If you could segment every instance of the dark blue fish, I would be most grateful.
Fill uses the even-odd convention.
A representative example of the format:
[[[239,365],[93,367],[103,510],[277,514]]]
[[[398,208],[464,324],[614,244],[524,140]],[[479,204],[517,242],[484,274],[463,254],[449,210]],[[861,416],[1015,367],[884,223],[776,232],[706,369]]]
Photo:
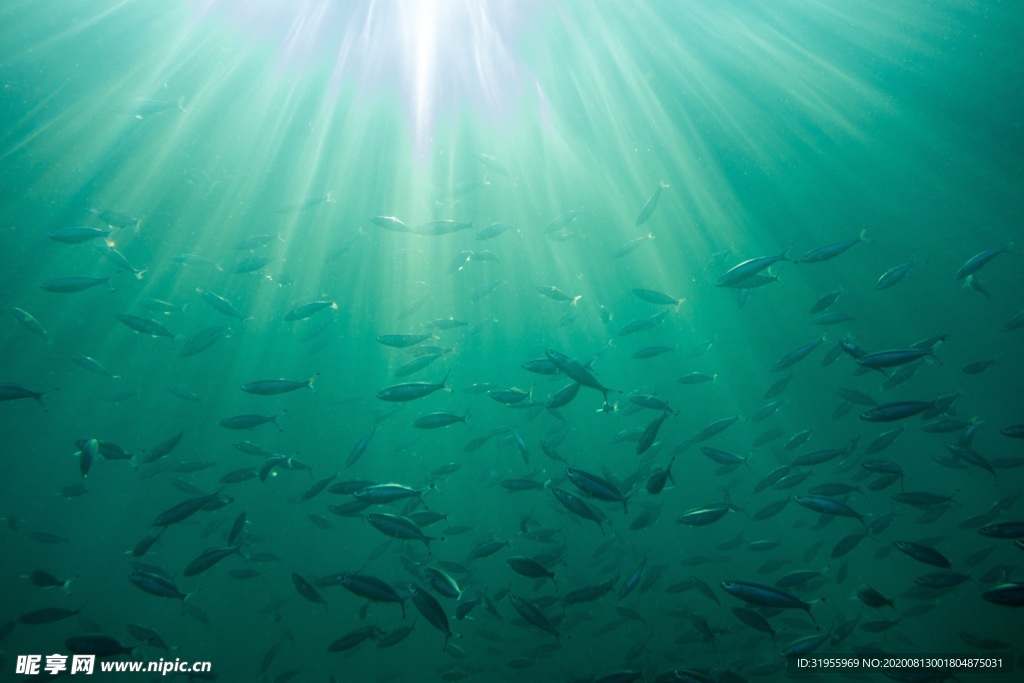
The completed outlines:
[[[981,252],[972,257],[961,266],[954,275],[954,279],[959,280],[965,279],[973,275],[995,257],[1001,254],[1010,252],[1015,242],[1011,242],[1006,245]]]
[[[910,557],[924,563],[934,566],[947,569],[951,567],[949,559],[931,547],[921,544],[908,541],[895,541],[894,546],[899,550]]]
[[[510,594],[509,598],[514,608],[525,621],[555,636],[556,642],[560,642],[560,634],[551,622],[550,622],[537,605],[524,598],[522,598],[515,594]]]
[[[906,401],[899,401],[880,405],[861,413],[860,419],[871,422],[889,422],[908,418],[935,407],[936,402]]]
[[[446,384],[450,371],[450,369],[440,383],[416,382],[403,383],[386,388],[377,393],[377,398],[381,400],[392,402],[402,402],[414,400],[428,395],[438,390],[442,389],[448,391],[452,391]]]
[[[608,400],[608,392],[617,390],[610,389],[601,384],[587,367],[563,354],[549,348],[545,352],[546,356],[568,377],[581,385],[595,389],[601,392],[604,398],[603,410],[607,412],[613,409]]]
[[[824,337],[817,340],[803,344],[793,349],[782,356],[772,367],[772,371],[779,371],[787,369],[805,358],[817,348],[824,340]]]
[[[855,245],[860,242],[865,241],[866,228],[861,230],[856,238],[841,241],[813,249],[809,251],[796,261],[799,263],[820,262],[834,258],[845,252]]]
[[[449,626],[448,618],[439,602],[424,589],[413,583],[409,583],[407,587],[413,603],[428,622],[444,634],[444,643],[442,649],[448,644],[448,640],[454,635]]]

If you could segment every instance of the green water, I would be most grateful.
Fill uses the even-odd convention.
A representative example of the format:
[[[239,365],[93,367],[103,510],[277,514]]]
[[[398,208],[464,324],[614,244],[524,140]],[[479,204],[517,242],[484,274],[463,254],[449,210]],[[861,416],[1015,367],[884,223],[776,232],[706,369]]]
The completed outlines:
[[[682,667],[719,681],[789,679],[780,650],[801,636],[838,632],[845,620],[862,615],[851,636],[819,646],[818,654],[881,652],[1021,656],[1019,615],[982,594],[1021,577],[1019,547],[977,532],[984,524],[1020,520],[1021,442],[999,431],[1023,423],[1019,315],[1024,307],[1019,244],[1022,203],[1021,10],[1012,3],[914,2],[386,3],[8,2],[0,10],[1,303],[33,315],[46,339],[11,312],[0,327],[5,360],[0,380],[45,395],[0,404],[4,446],[1,622],[50,606],[83,611],[54,623],[3,628],[3,680],[14,680],[17,655],[70,653],[66,639],[96,633],[135,647],[134,660],[209,660],[217,680],[429,680],[595,680],[626,669],[648,680]],[[377,576],[406,596],[410,581],[426,588],[425,566],[445,566],[465,591],[460,601],[492,598],[458,621],[455,600],[438,595],[460,650],[442,652],[444,637],[414,605],[371,604],[340,586],[320,587],[327,608],[302,596],[292,580],[348,572]],[[332,476],[428,488],[420,507],[448,515],[422,532],[446,539],[429,544],[391,539],[367,523],[366,513],[411,514],[405,500],[343,517],[330,509],[353,499],[327,490],[302,501],[310,484]],[[792,592],[813,607],[764,613],[777,640],[739,621],[723,581],[773,582],[800,568],[823,573]],[[844,352],[826,364],[839,340],[873,351],[903,349],[934,335],[948,335],[908,380],[891,388]],[[544,404],[572,380],[522,369],[550,349],[568,355],[608,389],[612,411],[591,386],[555,412]],[[879,424],[859,418],[867,405],[843,406],[836,389],[856,389],[880,403],[956,397],[945,413]],[[864,518],[824,516],[791,501],[775,516],[758,520],[761,508],[831,482],[857,487],[835,497]],[[185,500],[220,490],[219,504],[170,526],[144,557],[131,556],[160,513]],[[773,469],[823,449],[847,449],[792,488],[757,487]],[[393,375],[416,352],[380,344],[378,335],[427,332],[440,357],[410,377]],[[312,469],[275,468],[265,480],[223,483],[224,475],[267,462],[231,446],[243,439]],[[398,645],[328,652],[332,641],[366,626],[414,631]],[[759,272],[764,287],[715,286],[733,265],[790,250],[789,258]],[[205,549],[226,546],[233,521],[246,513],[239,553],[192,577],[183,571]],[[128,580],[141,560],[189,595],[186,602],[148,594]],[[610,480],[629,504],[590,499],[565,477],[567,466]],[[638,394],[654,394],[672,407],[652,447],[639,456],[636,438],[660,413],[634,405]],[[74,226],[107,227],[106,209],[129,216],[105,238],[64,244],[47,234]],[[404,381],[442,382],[450,388],[406,403],[387,403],[376,392]],[[970,436],[921,429],[936,420],[980,423],[966,463],[946,447]],[[134,460],[96,458],[84,478],[76,439],[119,444]],[[265,397],[240,390],[249,381],[316,377],[312,387]],[[915,593],[915,578],[937,571],[970,573],[969,582],[932,594]],[[930,544],[953,565],[944,571],[899,552],[896,540]],[[554,497],[555,487],[575,494],[609,519],[599,525],[573,514]],[[556,573],[556,583],[519,576],[506,562],[511,556],[529,556]],[[507,592],[538,604],[560,637],[524,622]],[[678,523],[687,510],[724,503],[735,508],[708,527]],[[40,288],[58,277],[111,277],[110,282],[69,294]],[[905,476],[884,488],[860,463],[873,458],[899,463]],[[612,592],[590,603],[563,605],[563,595],[612,579]],[[837,325],[813,325],[815,300],[837,290]],[[225,430],[220,420],[246,412],[279,418],[249,431]],[[953,276],[973,256],[1014,242],[966,281]],[[812,249],[857,238],[866,237],[828,261],[797,262]],[[440,430],[416,429],[412,421],[434,411],[467,418]],[[121,313],[160,323],[170,337],[142,335],[118,320]],[[822,345],[783,373],[771,370],[783,355],[819,338]],[[72,579],[70,594],[32,584],[33,569]],[[924,509],[892,500],[903,490],[951,497]],[[895,609],[867,607],[855,593],[864,584],[895,600]],[[223,337],[195,355],[182,355],[192,336],[213,328]],[[447,236],[415,233],[437,219],[473,224]],[[872,531],[853,551],[832,559],[837,541],[868,526]],[[687,445],[706,425],[736,415],[741,419],[706,441]],[[640,299],[636,287],[686,299],[676,309]],[[469,560],[471,550],[492,539],[512,543],[488,558]],[[288,312],[313,299],[326,306],[305,320],[286,321]],[[486,392],[514,388],[532,393],[515,408]],[[891,447],[865,452],[879,433],[906,425]],[[174,650],[141,641],[129,624],[153,628]],[[181,431],[181,442],[165,457],[145,463],[153,448]],[[647,480],[671,464],[674,480],[653,496]],[[706,446],[748,459],[722,467],[704,455]],[[882,273],[913,263],[894,287],[875,288]],[[625,580],[646,559],[641,585],[619,599]],[[202,291],[225,297],[241,318],[219,312]],[[540,488],[511,494],[500,483],[531,478]],[[662,182],[657,206],[641,226],[637,215]],[[363,456],[347,467],[354,446],[376,428]],[[413,232],[383,229],[381,216],[400,218]],[[476,239],[494,222],[513,226],[493,239]],[[84,368],[74,356],[93,358],[115,378]],[[269,259],[253,272],[234,272],[248,258]],[[678,381],[696,371],[716,378],[698,385]],[[779,396],[765,398],[769,386],[792,374]],[[649,319],[650,329],[623,335],[628,323]],[[238,242],[262,234],[266,244],[238,250]],[[804,446],[784,447],[804,430],[814,430]],[[643,360],[632,356],[653,346],[668,350]],[[539,293],[552,285],[575,304]],[[95,674],[113,680],[154,674]],[[449,317],[466,325],[429,327]]]

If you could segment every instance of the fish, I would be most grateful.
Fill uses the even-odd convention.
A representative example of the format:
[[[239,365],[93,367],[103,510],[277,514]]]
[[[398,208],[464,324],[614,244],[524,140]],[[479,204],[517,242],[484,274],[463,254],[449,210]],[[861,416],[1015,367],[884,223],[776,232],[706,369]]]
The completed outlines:
[[[111,227],[96,228],[88,226],[74,226],[72,227],[64,227],[51,230],[47,233],[47,237],[51,240],[67,244],[77,244],[97,239],[103,239],[107,237],[111,234]]]
[[[863,517],[849,506],[839,501],[822,496],[804,495],[794,496],[794,501],[807,508],[824,515],[853,517],[866,526],[866,523]]]
[[[221,264],[207,257],[201,255],[188,253],[183,253],[169,257],[172,261],[180,265],[186,266],[190,265],[207,266],[211,266],[215,268],[219,271],[223,271]]]
[[[146,117],[155,115],[169,110],[176,109],[182,113],[186,112],[184,105],[184,95],[175,101],[149,98],[138,98],[134,99],[129,103],[130,115],[137,120],[142,120]],[[111,213],[111,210],[104,210],[104,213]]]
[[[87,277],[67,277],[48,280],[40,285],[40,288],[46,291],[56,293],[74,293],[102,285],[107,285],[109,288],[109,282],[113,274],[103,278]],[[109,291],[114,292],[113,287]]]
[[[151,523],[155,526],[160,526],[164,527],[184,521],[201,510],[207,509],[223,501],[220,489],[216,492],[208,495],[202,495],[186,500],[171,507],[158,514]]]
[[[822,262],[836,257],[844,253],[856,244],[865,241],[866,227],[860,231],[857,237],[850,239],[837,242],[810,250],[795,262],[801,263]]]
[[[750,279],[780,261],[789,260],[789,254],[792,244],[786,250],[776,255],[748,259],[732,267],[716,280],[716,286],[723,287],[734,287]]]
[[[132,273],[137,280],[142,280],[148,269],[140,269],[131,264],[123,254],[108,242],[93,242],[94,249],[100,253],[116,267],[122,271],[128,271]]]
[[[1024,582],[1008,582],[996,586],[982,593],[983,599],[994,604],[1011,607],[1024,607]]]
[[[429,553],[429,542],[437,540],[444,540],[438,537],[426,536],[415,523],[404,517],[387,513],[371,513],[365,517],[369,524],[385,535],[404,540],[417,540],[423,542]]]
[[[835,303],[842,293],[843,289],[838,289],[823,295],[818,298],[809,310],[809,314],[819,314],[826,310]]]
[[[772,371],[778,372],[789,368],[805,358],[817,348],[824,340],[824,337],[819,339],[806,343],[796,347],[782,356],[772,367]]]
[[[329,609],[326,600],[313,584],[301,575],[293,572],[291,576],[294,585],[299,594],[307,600],[314,603],[321,604],[327,609]]]
[[[663,311],[646,318],[635,319],[628,322],[617,331],[617,336],[625,336],[652,329],[663,323],[667,316],[667,312]]]
[[[556,642],[560,642],[560,634],[551,622],[547,618],[536,604],[513,593],[509,593],[509,600],[514,608],[524,620],[534,626],[555,636]]]
[[[838,312],[830,312],[815,317],[811,320],[811,324],[822,326],[827,326],[839,324],[855,320],[854,316],[846,313]]]
[[[191,561],[183,571],[183,575],[187,577],[200,574],[211,568],[219,562],[229,556],[235,554],[241,554],[240,546],[233,546],[211,549],[203,552]]]
[[[855,359],[856,364],[873,369],[882,369],[899,366],[916,361],[925,357],[930,357],[938,361],[932,348],[921,349],[912,348],[908,349],[895,349],[865,354]]]
[[[116,209],[90,209],[90,213],[94,214],[100,221],[109,226],[120,228],[133,228],[137,233],[141,223],[141,219],[135,217],[124,211]]]
[[[433,337],[431,333],[425,334],[387,334],[376,337],[377,342],[383,345],[398,348],[405,348],[413,346]]]
[[[329,191],[320,195],[314,195],[287,202],[278,206],[274,210],[275,213],[292,213],[306,210],[324,203],[331,203],[335,202],[333,192]]]
[[[640,583],[645,575],[648,559],[645,557],[630,574],[620,588],[617,594],[619,599],[623,599],[635,589]]]
[[[84,609],[84,605],[76,610],[72,610],[64,608],[52,607],[41,608],[19,615],[16,619],[17,623],[25,625],[41,625],[53,623],[78,615]]]
[[[174,450],[180,442],[183,437],[183,431],[178,431],[175,435],[160,443],[149,451],[146,457],[142,459],[142,463],[152,463],[164,457]]]
[[[685,297],[677,298],[659,291],[641,288],[635,288],[631,290],[635,296],[649,303],[656,305],[673,306],[677,314],[681,305],[686,301]]]
[[[999,247],[983,251],[975,255],[969,259],[958,269],[954,275],[954,280],[964,280],[972,276],[997,256],[1004,253],[1009,253],[1014,245],[1012,241],[1007,244]]]
[[[801,609],[805,611],[811,616],[811,603],[802,600],[776,587],[758,582],[731,580],[725,580],[721,582],[721,587],[728,593],[750,604],[764,607],[782,609]]]
[[[603,532],[602,523],[606,521],[604,517],[599,515],[596,510],[580,498],[565,490],[555,486],[551,490],[556,499],[567,509],[574,514],[588,520],[595,522]]]
[[[613,590],[615,579],[610,579],[600,584],[585,587],[571,591],[565,594],[562,599],[563,605],[570,605],[596,601]]]
[[[483,285],[475,289],[471,292],[470,301],[476,303],[493,292],[498,286],[502,284],[502,280],[496,280]]]
[[[137,646],[127,646],[123,645],[111,637],[99,635],[71,636],[64,641],[67,651],[77,655],[94,655],[98,657],[107,657],[123,655],[131,655]]]
[[[731,505],[725,504],[715,504],[689,510],[683,513],[677,521],[688,526],[706,526],[718,521],[727,513],[734,509]]]
[[[613,484],[607,480],[590,473],[575,468],[566,468],[565,473],[569,481],[585,494],[600,500],[610,502],[619,502],[623,504],[624,512],[628,513],[628,504],[627,497]]]
[[[421,398],[442,389],[451,392],[452,390],[446,383],[450,373],[450,369],[440,383],[416,382],[402,383],[380,390],[377,394],[378,399],[390,402],[404,402]]]
[[[875,285],[875,290],[882,290],[891,288],[903,280],[916,263],[916,260],[911,260],[888,270],[880,276]]]
[[[634,225],[638,227],[648,221],[652,215],[658,204],[662,190],[670,188],[670,185],[664,181],[660,181],[659,185],[643,205]]]
[[[799,466],[803,467],[816,465],[831,461],[840,456],[848,454],[852,452],[851,446],[840,448],[825,449],[802,455],[794,459],[791,464],[795,466]]]
[[[441,353],[429,353],[417,357],[405,363],[396,369],[392,376],[398,377],[402,377],[411,375],[423,369],[441,357]]]
[[[862,420],[873,422],[886,422],[904,419],[920,414],[936,406],[936,402],[910,401],[899,401],[880,405],[863,412],[860,416]]]
[[[468,415],[459,416],[452,413],[444,412],[435,412],[415,419],[412,424],[415,428],[424,429],[434,429],[446,427],[459,422],[466,423]]]
[[[422,489],[416,489],[400,484],[389,483],[385,484],[372,484],[351,493],[356,499],[374,504],[385,504],[404,499],[421,497],[423,493],[434,489],[433,484]]]
[[[947,569],[951,567],[950,561],[941,553],[926,545],[908,541],[896,541],[892,544],[899,550],[910,557],[926,564]]]
[[[767,620],[758,612],[749,608],[735,607],[731,609],[733,614],[745,624],[756,630],[770,635],[774,646],[776,632]]]
[[[357,647],[368,640],[378,639],[386,633],[374,624],[356,629],[337,639],[328,646],[327,651],[333,653],[349,651]]]
[[[227,326],[213,326],[202,330],[185,338],[179,349],[178,353],[180,357],[185,358],[193,356],[206,350],[222,339],[230,337],[231,332],[231,328]]]
[[[790,658],[811,653],[822,645],[831,636],[827,633],[823,634],[811,635],[796,639],[783,648],[780,653],[784,657]]]
[[[496,222],[478,230],[475,235],[475,239],[481,241],[495,238],[510,230],[516,229],[513,224],[505,222]]]
[[[984,359],[986,360],[975,361],[967,363],[962,367],[962,372],[965,374],[979,374],[995,363],[995,359]]]
[[[179,337],[163,325],[153,320],[129,314],[120,313],[115,316],[122,324],[139,333],[155,337],[165,337],[173,340]]]
[[[392,587],[382,580],[372,576],[357,574],[347,574],[341,579],[340,584],[354,594],[374,602],[395,603],[400,605],[404,619],[405,616],[405,601],[407,597],[402,596]]]
[[[402,221],[398,218],[393,216],[376,216],[369,219],[376,225],[386,230],[401,233],[410,233],[415,232],[413,228]]]
[[[34,569],[29,576],[30,581],[34,585],[42,588],[61,587],[64,593],[69,594],[71,593],[70,587],[74,577],[62,580],[58,578],[49,572],[39,569]]]
[[[198,288],[196,290],[209,305],[219,312],[229,317],[241,320],[248,320],[250,317],[238,309],[230,300],[223,296],[209,290]]]
[[[1005,323],[1003,327],[1004,331],[1013,331],[1024,327],[1024,312],[1021,312]]]
[[[549,236],[563,234],[567,231],[568,227],[577,220],[582,213],[582,209],[575,209],[564,212],[550,221],[544,230],[544,234]]]
[[[448,618],[443,608],[437,600],[421,587],[414,583],[408,583],[407,588],[409,596],[413,603],[427,621],[445,635],[442,650],[448,645],[449,639],[455,634],[450,630]]]
[[[129,574],[129,581],[143,591],[156,596],[177,599],[185,601],[189,595],[180,591],[177,586],[168,579],[158,574],[135,570]]]
[[[609,412],[612,408],[608,401],[608,393],[616,390],[610,389],[602,385],[587,367],[563,354],[548,347],[545,351],[545,355],[568,377],[583,386],[595,389],[601,392],[604,398],[603,412]]]
[[[45,409],[47,408],[43,402],[42,398],[47,392],[36,392],[16,384],[7,383],[5,384],[0,384],[0,402],[24,399],[32,399],[36,401]]]
[[[254,381],[245,384],[241,387],[242,391],[253,394],[264,395],[274,395],[293,391],[305,387],[316,393],[313,383],[320,373],[317,373],[305,380],[298,380],[276,379]]]
[[[677,379],[680,384],[689,385],[693,385],[716,381],[718,376],[717,374],[710,374],[696,371],[688,374]]]
[[[43,325],[31,314],[23,309],[11,305],[10,310],[13,316],[21,326],[41,338],[48,343],[50,342],[47,332]]]
[[[237,251],[251,251],[264,246],[275,241],[283,241],[279,234],[258,234],[239,240],[232,245],[232,248]]]
[[[745,457],[734,454],[720,449],[709,447],[701,447],[701,451],[712,461],[721,465],[732,466],[749,463],[749,454]]]
[[[414,233],[425,236],[442,236],[465,230],[472,230],[473,226],[473,221],[466,222],[448,219],[432,221],[415,226],[412,230]]]
[[[262,269],[276,259],[271,256],[252,256],[238,263],[234,268],[232,272],[239,274],[255,272]]]
[[[661,426],[670,414],[670,411],[666,410],[659,416],[650,422],[644,430],[637,443],[636,450],[636,455],[641,455],[648,451],[654,443]]]
[[[514,556],[507,559],[507,563],[513,571],[522,576],[529,578],[550,578],[554,584],[556,573],[549,570],[536,560],[532,558],[521,556]]]
[[[277,420],[287,411],[284,408],[280,413],[270,416],[258,414],[240,414],[222,419],[219,423],[221,427],[234,430],[251,429],[267,423],[272,423],[278,427],[279,431],[284,431]]]
[[[512,179],[512,175],[506,165],[494,156],[479,151],[475,156],[479,162],[489,169],[493,170],[508,179]]]
[[[561,303],[569,303],[574,307],[584,297],[581,295],[571,296],[565,293],[557,287],[552,284],[547,286],[539,286],[536,288],[539,293],[548,298]]]
[[[616,250],[613,255],[613,258],[621,258],[631,253],[640,247],[648,240],[654,239],[653,233],[648,233],[647,235],[635,238],[621,245]]]
[[[354,465],[365,452],[372,438],[376,434],[377,428],[376,424],[369,432],[359,439],[350,451],[346,461],[346,468]]]

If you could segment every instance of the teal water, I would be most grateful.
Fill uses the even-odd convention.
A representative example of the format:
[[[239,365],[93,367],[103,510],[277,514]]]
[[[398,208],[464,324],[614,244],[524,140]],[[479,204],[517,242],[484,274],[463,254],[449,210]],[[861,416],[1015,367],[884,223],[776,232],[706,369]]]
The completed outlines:
[[[978,528],[1020,520],[1022,441],[1001,432],[1023,422],[1020,349],[1022,172],[1020,10],[1011,3],[905,2],[562,3],[205,3],[9,2],[0,11],[0,203],[3,382],[44,395],[1,403],[5,469],[0,485],[3,680],[14,680],[17,655],[71,653],[66,639],[95,633],[134,647],[133,659],[210,660],[216,680],[442,680],[598,680],[624,670],[643,680],[705,680],[789,680],[783,649],[801,637],[829,634],[817,653],[958,653],[1016,660],[1022,653],[1019,613],[984,594],[1021,577],[1021,549]],[[450,647],[417,606],[370,603],[338,585],[319,587],[326,606],[299,594],[293,573],[312,581],[340,572],[374,575],[406,596],[409,582],[428,587],[425,566],[445,568],[463,588],[461,601],[436,594],[455,634]],[[809,611],[761,609],[774,638],[741,621],[723,581],[773,582],[805,568],[822,575],[787,591],[812,604]],[[329,477],[429,488],[421,498],[336,515],[354,497],[325,490],[303,501],[310,485]],[[902,383],[897,368],[863,371],[839,341],[873,352],[906,348],[935,335],[946,336]],[[552,411],[546,402],[573,379],[523,369],[551,349],[576,360],[567,374],[589,373],[612,393],[583,386],[572,403]],[[389,538],[367,522],[368,512],[408,515],[427,509],[448,517],[423,529],[431,545]],[[875,402],[938,401],[921,416],[873,423],[836,393],[853,389]],[[211,506],[167,528],[144,556],[131,554],[159,514],[185,500],[218,492]],[[628,506],[589,497],[566,477],[566,467],[601,476],[628,498]],[[227,546],[233,522],[244,512],[238,552],[195,576],[184,569],[206,549]],[[404,381],[442,382],[450,389],[403,403],[383,402],[376,393]],[[762,485],[774,469],[828,448],[843,451],[823,464],[795,466],[793,487]],[[185,601],[149,594],[128,580],[132,571],[162,574],[188,597]],[[638,435],[660,415],[632,398],[652,394],[671,406],[652,446],[638,456]],[[79,439],[117,443],[132,460],[95,458],[84,477]],[[863,518],[818,514],[792,498],[828,492]],[[734,288],[715,284],[741,261],[788,253]],[[241,390],[255,380],[316,378],[313,387],[267,396]],[[906,540],[934,548],[951,563],[947,570],[911,558],[893,544]],[[556,574],[556,583],[517,575],[507,560],[529,556]],[[572,492],[608,520],[598,525],[567,510],[553,490]],[[538,605],[559,638],[523,620],[508,593]],[[969,574],[960,586],[924,592],[916,580],[935,572]],[[678,522],[688,510],[728,504],[722,519],[701,527]],[[73,294],[40,287],[60,277],[111,278]],[[278,417],[278,424],[230,431],[220,421],[245,413]],[[565,605],[567,593],[612,580],[612,592],[590,602]],[[111,232],[71,245],[48,235],[78,225]],[[874,459],[899,464],[904,476],[887,484],[861,464]],[[345,653],[327,650],[340,637],[369,626],[374,637]],[[394,372],[429,345],[440,357],[407,378]],[[865,237],[826,261],[800,262],[810,250],[856,238]],[[117,318],[126,314],[163,325],[170,337],[140,334]],[[466,419],[441,429],[417,429],[413,421],[435,411]],[[1011,245],[966,279],[954,276],[974,255]],[[378,335],[432,333],[408,350],[380,344]],[[772,369],[787,352],[818,339],[822,344],[786,370]],[[290,460],[279,466],[231,446],[239,439]],[[70,594],[29,579],[34,569],[71,580]],[[82,611],[45,625],[25,615],[49,607]],[[949,497],[924,508],[899,501],[901,491]],[[530,394],[511,408],[486,393],[516,387]],[[638,287],[685,300],[677,306],[651,303],[633,293]],[[896,605],[873,608],[856,595],[867,584]],[[670,464],[674,481],[652,495],[647,481]],[[226,484],[225,475],[267,466],[269,476]],[[326,305],[305,319],[287,320],[289,312],[314,299]],[[888,448],[867,452],[880,433],[905,427]],[[709,446],[746,460],[723,466],[704,454]],[[904,279],[878,290],[880,276],[909,263]],[[474,560],[471,550],[494,539],[511,545]],[[738,416],[723,432],[694,443],[712,422]],[[218,311],[204,291],[226,297],[240,316]],[[130,625],[150,627],[174,649],[161,649]],[[156,461],[152,450],[181,431],[181,443]],[[868,531],[846,555],[833,550],[842,538]],[[204,329],[220,337],[203,351],[190,346]],[[457,604],[486,597],[486,603],[457,620]],[[530,479],[537,488],[510,494],[509,479]],[[656,206],[640,225],[641,208],[663,182]],[[397,217],[413,231],[385,230],[383,216]],[[373,430],[367,450],[350,465],[353,447]],[[812,315],[816,300],[836,291],[836,303]],[[483,230],[496,222],[513,226],[491,240]],[[678,381],[696,371],[715,378],[695,385]],[[814,317],[832,312],[849,318],[823,326]],[[647,561],[635,590],[623,585]],[[383,636],[413,627],[395,646]],[[113,377],[74,360],[92,358]],[[757,513],[790,498],[776,516]],[[572,303],[540,293],[554,286]]]

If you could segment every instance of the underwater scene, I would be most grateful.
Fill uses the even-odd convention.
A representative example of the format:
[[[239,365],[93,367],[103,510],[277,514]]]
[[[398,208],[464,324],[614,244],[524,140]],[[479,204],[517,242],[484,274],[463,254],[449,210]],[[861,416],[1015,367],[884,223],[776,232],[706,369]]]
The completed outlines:
[[[635,2],[418,0],[8,1],[0,5],[0,345],[0,451],[0,680],[219,681],[241,682],[546,681],[733,683],[791,681],[1014,681],[1024,672],[1024,243],[1024,8],[1010,1],[639,0]]]

